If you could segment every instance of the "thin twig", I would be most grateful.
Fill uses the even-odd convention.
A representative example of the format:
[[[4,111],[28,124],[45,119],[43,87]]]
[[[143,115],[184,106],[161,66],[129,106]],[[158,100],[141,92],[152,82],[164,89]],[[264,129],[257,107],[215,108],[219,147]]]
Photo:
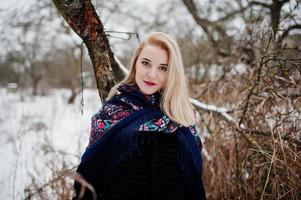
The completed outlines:
[[[269,48],[271,42],[272,36],[270,36],[267,46],[264,52],[264,54],[261,58],[260,65],[259,63],[259,68],[257,74],[257,78],[249,92],[245,101],[245,106],[244,104],[243,112],[238,124],[239,126],[240,127],[243,122],[244,119],[247,111],[248,110],[251,96],[252,95],[254,90],[258,85],[260,82],[261,72],[262,68],[265,64],[267,61],[264,62],[264,59],[265,55]]]
[[[82,89],[81,94],[82,92],[81,99],[81,114],[83,115],[84,99],[84,87],[83,72],[83,46],[84,42],[82,42],[80,46],[80,67],[81,83],[81,91]]]
[[[265,183],[263,191],[261,196],[261,200],[263,200],[265,191],[266,188],[269,180],[270,174],[273,164],[276,150],[276,148],[274,148],[273,153],[271,160],[269,169]]]

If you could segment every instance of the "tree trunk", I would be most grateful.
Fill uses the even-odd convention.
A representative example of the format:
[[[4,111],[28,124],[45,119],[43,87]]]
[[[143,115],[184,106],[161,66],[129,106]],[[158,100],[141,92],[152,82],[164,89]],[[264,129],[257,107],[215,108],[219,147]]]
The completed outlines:
[[[38,94],[38,88],[39,84],[42,79],[42,75],[39,75],[31,74],[30,79],[31,77],[32,85],[32,94],[33,96],[37,96]]]
[[[120,81],[124,75],[119,66],[115,60],[112,52],[109,45],[109,42],[104,32],[102,23],[99,18],[90,0],[76,0],[72,1],[64,0],[53,0],[55,5],[71,28],[81,37],[88,50],[95,74],[97,86],[99,93],[99,95],[102,101],[107,97],[109,91],[115,83],[115,81]]]
[[[280,17],[282,6],[283,4],[277,0],[273,0],[273,4],[271,6],[271,23],[274,36],[275,39],[276,37],[277,34],[280,21]]]

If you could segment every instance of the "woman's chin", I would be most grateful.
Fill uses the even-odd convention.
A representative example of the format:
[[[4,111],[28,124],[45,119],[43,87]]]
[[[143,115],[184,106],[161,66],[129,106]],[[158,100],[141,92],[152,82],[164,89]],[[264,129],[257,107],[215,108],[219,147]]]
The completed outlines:
[[[145,94],[146,95],[151,95],[155,93],[156,91],[154,89],[146,88],[140,88],[141,93]]]

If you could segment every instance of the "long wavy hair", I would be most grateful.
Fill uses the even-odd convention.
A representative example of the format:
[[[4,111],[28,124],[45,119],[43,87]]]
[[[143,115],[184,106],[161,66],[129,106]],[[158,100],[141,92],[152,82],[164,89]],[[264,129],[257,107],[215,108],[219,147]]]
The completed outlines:
[[[131,62],[129,73],[124,79],[110,90],[107,100],[111,98],[117,93],[117,89],[120,85],[127,84],[132,84],[136,83],[135,79],[136,67],[136,62],[138,57],[142,50],[145,46],[150,45],[155,46],[167,51],[169,60],[168,63],[167,74],[167,78],[165,86],[162,91],[162,100],[160,106],[162,110],[170,119],[183,126],[189,126],[195,124],[195,119],[194,115],[193,106],[190,101],[188,92],[187,81],[185,76],[184,69],[181,52],[177,43],[170,35],[160,32],[155,32],[146,37],[144,41],[138,46],[134,52],[132,57]]]

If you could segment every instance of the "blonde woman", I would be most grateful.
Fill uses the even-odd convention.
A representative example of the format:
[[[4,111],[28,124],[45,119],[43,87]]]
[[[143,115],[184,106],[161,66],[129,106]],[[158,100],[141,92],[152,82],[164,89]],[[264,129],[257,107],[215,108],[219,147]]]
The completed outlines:
[[[164,33],[156,32],[149,35],[138,47],[133,54],[129,74],[124,80],[112,88],[106,102],[100,111],[93,116],[89,145],[83,155],[76,174],[80,175],[82,181],[75,181],[76,199],[90,199],[94,198],[108,200],[158,199],[183,200],[206,199],[202,181],[202,163],[201,152],[202,144],[195,128],[195,117],[193,107],[190,103],[182,59],[178,44],[172,37]]]

